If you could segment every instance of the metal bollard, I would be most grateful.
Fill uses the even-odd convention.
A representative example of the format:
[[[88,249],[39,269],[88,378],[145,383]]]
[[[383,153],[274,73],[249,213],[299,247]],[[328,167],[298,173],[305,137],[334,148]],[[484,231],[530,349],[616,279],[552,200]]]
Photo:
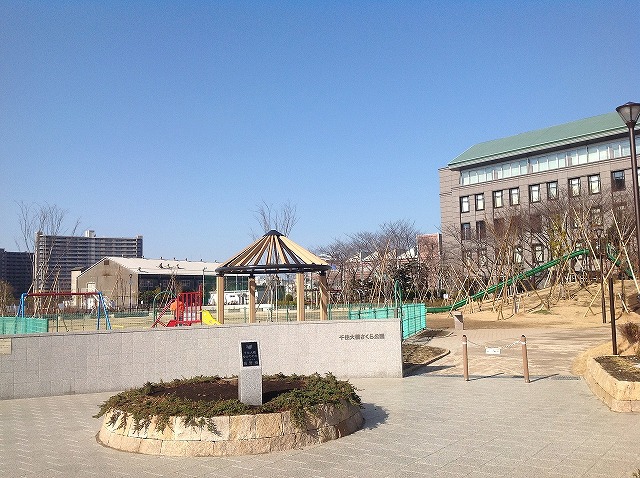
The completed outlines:
[[[525,383],[530,383],[529,375],[528,360],[526,342],[526,338],[523,334],[521,337],[522,351],[523,363],[523,367]]]
[[[463,364],[464,381],[469,381],[468,362],[467,342],[467,338],[465,334],[462,337],[462,344]]]

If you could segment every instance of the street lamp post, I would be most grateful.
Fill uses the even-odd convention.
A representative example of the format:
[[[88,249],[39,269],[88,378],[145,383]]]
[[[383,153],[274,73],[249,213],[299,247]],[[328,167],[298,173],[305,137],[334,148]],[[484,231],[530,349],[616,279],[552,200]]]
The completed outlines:
[[[597,236],[597,248],[599,259],[600,280],[601,294],[601,310],[603,323],[606,323],[606,308],[604,286],[603,256],[603,247],[602,243],[603,233],[604,232],[602,228],[596,228],[595,232]]]
[[[132,274],[130,274],[129,277],[129,311],[131,314],[132,308]]]
[[[634,130],[640,116],[640,103],[629,102],[616,108],[616,110],[629,130],[630,148],[630,154],[632,170],[633,195],[634,201],[635,220],[636,232],[636,246],[638,255],[638,259],[636,273],[640,273],[640,204],[638,194],[638,171],[635,141],[635,132]]]

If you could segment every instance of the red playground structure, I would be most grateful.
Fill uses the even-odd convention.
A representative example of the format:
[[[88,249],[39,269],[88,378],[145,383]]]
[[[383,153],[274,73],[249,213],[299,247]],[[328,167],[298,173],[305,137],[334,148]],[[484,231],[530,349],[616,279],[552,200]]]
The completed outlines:
[[[155,327],[159,324],[165,327],[185,326],[189,326],[195,323],[201,323],[202,299],[202,291],[195,292],[183,292],[179,293],[176,299],[167,304],[158,315],[152,326]],[[162,321],[166,313],[171,313],[170,318],[166,323]]]

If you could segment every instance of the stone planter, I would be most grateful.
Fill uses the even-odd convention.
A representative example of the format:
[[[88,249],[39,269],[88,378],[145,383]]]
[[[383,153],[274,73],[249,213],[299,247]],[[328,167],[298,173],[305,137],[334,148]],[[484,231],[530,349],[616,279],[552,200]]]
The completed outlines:
[[[154,455],[177,456],[219,456],[259,454],[305,447],[348,435],[358,430],[364,421],[359,407],[343,401],[339,406],[333,405],[321,405],[316,415],[308,413],[305,426],[299,428],[292,421],[290,412],[251,415],[221,416],[213,418],[213,429],[185,426],[181,417],[171,417],[169,424],[162,432],[155,428],[156,418],[152,419],[148,428],[136,431],[132,428],[133,419],[129,419],[124,427],[120,428],[121,418],[113,425],[109,425],[111,413],[105,414],[101,428],[96,437],[98,442],[106,446],[123,451]]]
[[[612,410],[618,412],[636,412],[640,411],[640,382],[636,382],[620,381],[611,376],[594,358],[590,358],[587,363],[587,367],[585,379],[592,392],[598,397]]]

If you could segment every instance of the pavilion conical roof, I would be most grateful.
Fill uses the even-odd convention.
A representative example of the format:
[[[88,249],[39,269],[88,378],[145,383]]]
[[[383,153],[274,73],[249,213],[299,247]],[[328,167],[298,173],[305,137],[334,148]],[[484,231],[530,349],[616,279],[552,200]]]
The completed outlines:
[[[220,267],[216,268],[216,273],[223,274],[270,274],[300,272],[317,272],[329,270],[331,266],[319,257],[305,249],[275,230],[271,230],[262,237],[230,259],[222,263]]]

